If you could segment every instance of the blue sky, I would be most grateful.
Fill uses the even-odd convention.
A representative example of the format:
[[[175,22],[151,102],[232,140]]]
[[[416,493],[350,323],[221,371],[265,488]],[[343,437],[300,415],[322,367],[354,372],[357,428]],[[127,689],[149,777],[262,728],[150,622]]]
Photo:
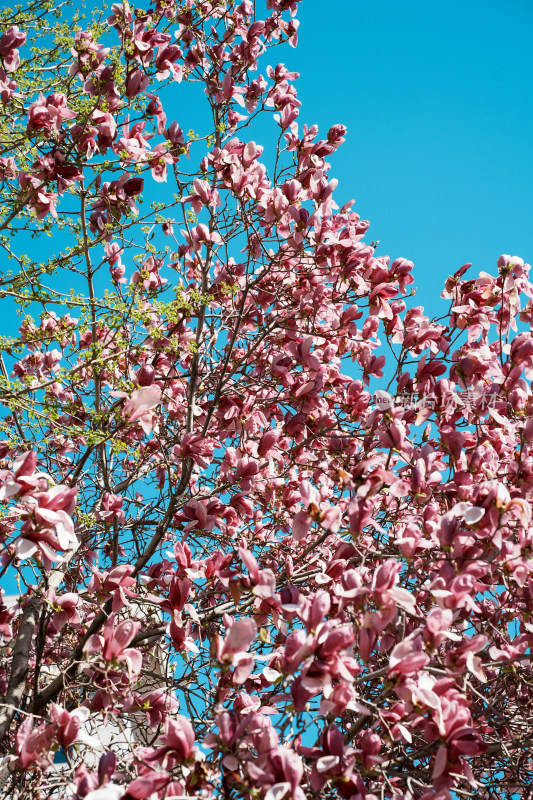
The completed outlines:
[[[283,53],[287,66],[302,73],[297,86],[302,103],[300,122],[319,123],[321,129],[339,121],[348,126],[348,139],[332,161],[341,201],[356,198],[355,210],[371,222],[369,237],[380,241],[377,255],[403,256],[414,261],[418,301],[434,313],[445,307],[438,299],[445,278],[465,262],[473,262],[473,269],[493,271],[497,257],[503,252],[519,255],[531,263],[533,256],[533,125],[531,37],[533,29],[533,4],[528,0],[473,0],[436,3],[419,0],[329,3],[304,0],[299,5],[299,48]]]

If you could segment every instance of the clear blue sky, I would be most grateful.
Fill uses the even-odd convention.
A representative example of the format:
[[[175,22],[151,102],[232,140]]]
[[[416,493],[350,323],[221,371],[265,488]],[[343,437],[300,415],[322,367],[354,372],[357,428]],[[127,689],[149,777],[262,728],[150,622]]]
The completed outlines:
[[[299,7],[299,48],[283,52],[288,67],[302,73],[297,85],[301,102],[300,122],[319,123],[321,130],[338,121],[348,126],[348,138],[332,162],[342,202],[355,197],[357,212],[371,221],[370,238],[380,240],[378,255],[404,256],[414,261],[417,298],[432,311],[439,311],[438,294],[447,275],[469,260],[475,270],[493,271],[497,257],[504,251],[533,261],[533,63],[531,47],[533,32],[533,3],[529,0],[450,0],[447,4],[415,0],[371,0],[366,2],[303,0]]]

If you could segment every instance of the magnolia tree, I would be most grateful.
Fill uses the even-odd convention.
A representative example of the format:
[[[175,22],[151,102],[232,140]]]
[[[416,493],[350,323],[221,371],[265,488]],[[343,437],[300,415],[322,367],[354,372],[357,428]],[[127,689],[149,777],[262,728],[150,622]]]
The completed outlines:
[[[533,375],[533,287],[522,259],[501,255],[493,274],[462,267],[445,282],[445,316],[432,321],[411,299],[412,262],[378,255],[351,203],[336,204],[328,159],[344,140],[345,128],[337,123],[324,135],[300,123],[295,74],[278,61],[272,47],[297,44],[297,1],[159,0],[143,8],[102,4],[90,20],[68,5],[36,0],[26,8],[2,10],[0,198],[4,332],[2,342],[1,573],[6,591],[0,609],[0,797],[75,800],[295,799],[416,800],[526,796],[532,773],[533,678],[529,651],[533,640],[533,403],[529,380]]]

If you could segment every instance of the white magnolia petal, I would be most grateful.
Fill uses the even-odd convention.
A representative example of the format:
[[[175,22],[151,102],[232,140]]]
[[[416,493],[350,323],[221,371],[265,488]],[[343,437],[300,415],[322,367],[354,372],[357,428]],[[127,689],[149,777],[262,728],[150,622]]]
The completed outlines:
[[[468,525],[472,525],[477,523],[484,517],[485,513],[485,509],[480,507],[472,506],[465,511],[463,516],[464,522]]]
[[[37,550],[37,546],[33,541],[23,538],[16,541],[15,548],[16,554],[19,559],[23,560],[28,558],[32,556]]]
[[[109,783],[104,786],[90,792],[85,796],[85,800],[119,800],[124,794],[124,788],[112,783]]]
[[[290,783],[286,782],[278,783],[270,787],[266,793],[264,800],[282,800],[290,791],[291,787]]]

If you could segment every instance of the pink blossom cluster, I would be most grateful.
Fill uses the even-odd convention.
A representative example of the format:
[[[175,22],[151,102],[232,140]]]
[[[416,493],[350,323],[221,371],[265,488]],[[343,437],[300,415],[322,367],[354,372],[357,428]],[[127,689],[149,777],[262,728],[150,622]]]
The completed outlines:
[[[266,3],[156,0],[149,9],[114,3],[106,24],[73,31],[52,79],[37,57],[33,68],[23,47],[36,41],[40,27],[9,28],[0,39],[0,98],[15,135],[0,159],[0,191],[17,275],[1,278],[2,301],[20,306],[23,322],[4,348],[0,496],[1,576],[18,580],[19,596],[0,601],[0,781],[14,799],[56,797],[65,800],[165,800],[172,798],[423,800],[520,795],[531,769],[533,602],[533,287],[527,262],[504,254],[492,274],[464,265],[447,278],[442,296],[448,310],[434,319],[411,300],[414,266],[408,259],[378,255],[366,236],[370,224],[342,200],[328,160],[345,140],[347,129],[338,123],[325,132],[301,123],[295,73],[282,63],[265,63],[278,41],[297,45],[297,0],[270,0]],[[210,120],[208,130],[189,131],[180,91],[199,83]],[[35,263],[20,249],[21,238],[52,230],[54,252]],[[253,125],[258,113],[275,119],[273,141]],[[158,200],[149,210],[143,202],[155,186]]]

